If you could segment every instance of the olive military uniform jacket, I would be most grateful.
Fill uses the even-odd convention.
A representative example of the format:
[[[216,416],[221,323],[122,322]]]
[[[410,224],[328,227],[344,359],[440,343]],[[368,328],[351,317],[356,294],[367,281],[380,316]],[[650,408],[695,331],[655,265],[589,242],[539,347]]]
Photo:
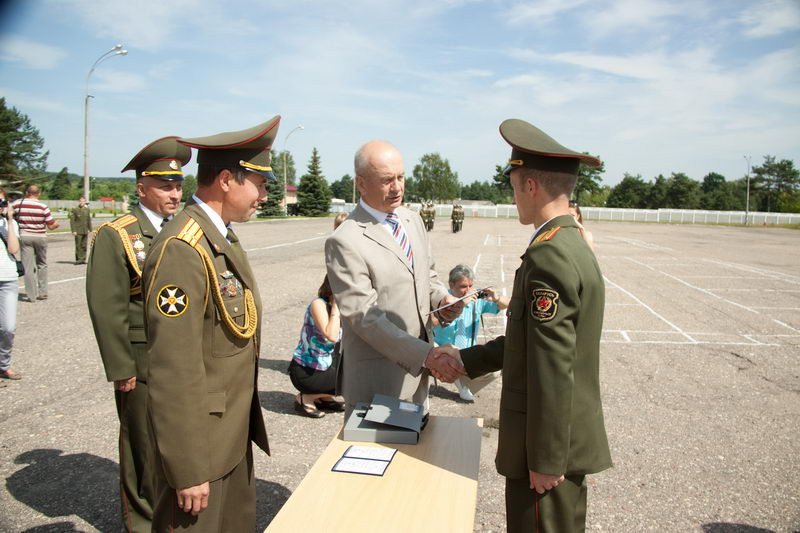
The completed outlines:
[[[92,230],[91,215],[89,207],[76,207],[71,210],[69,215],[70,225],[70,231],[77,234],[87,234]]]
[[[244,251],[238,245],[232,246],[198,205],[192,203],[162,229],[151,250],[144,269],[145,313],[149,345],[149,410],[160,468],[172,488],[181,489],[216,480],[230,472],[244,457],[251,440],[269,454],[268,441],[256,387],[260,334],[261,302],[257,286]]]
[[[143,211],[137,206],[130,213],[98,228],[89,258],[86,280],[86,291],[89,311],[104,366],[107,379],[113,381],[135,377],[143,382],[147,380],[147,358],[144,346],[147,341],[144,328],[143,301],[141,286],[141,269],[152,242],[157,233]]]
[[[438,278],[426,233],[420,217],[414,212],[402,207],[395,209],[410,240],[413,256],[413,269],[396,239],[360,204],[325,243],[326,264],[330,283],[343,319],[342,350],[343,355],[340,390],[350,409],[358,402],[371,402],[375,392],[421,403],[428,397],[428,372],[422,366],[431,347],[427,340],[432,340],[430,309],[447,295],[447,290]]]
[[[574,219],[569,215],[557,217],[544,225],[522,257],[522,264],[516,272],[513,291],[508,311],[506,334],[484,345],[462,350],[461,354],[469,377],[474,377],[503,368],[503,379],[500,406],[499,438],[496,465],[499,473],[509,478],[526,478],[529,471],[555,475],[575,475],[595,473],[611,467],[611,461],[601,405],[599,374],[599,349],[604,307],[604,283],[596,258],[584,240]]]

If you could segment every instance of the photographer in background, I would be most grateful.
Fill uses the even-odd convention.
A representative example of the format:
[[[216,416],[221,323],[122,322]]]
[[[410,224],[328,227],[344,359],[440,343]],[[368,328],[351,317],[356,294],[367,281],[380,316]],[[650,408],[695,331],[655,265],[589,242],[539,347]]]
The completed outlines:
[[[433,330],[435,341],[438,345],[452,344],[461,349],[477,345],[477,337],[482,315],[486,313],[491,314],[498,314],[500,310],[508,308],[510,298],[500,296],[491,288],[486,288],[465,299],[464,311],[452,322],[446,325],[435,323]],[[475,291],[474,286],[475,273],[468,265],[459,264],[449,272],[449,292],[454,296],[460,298]],[[461,399],[470,402],[474,401],[474,396],[470,388],[470,380],[465,376],[455,381]],[[489,374],[481,378],[480,386],[472,386],[476,391],[495,378],[498,374]]]
[[[0,250],[0,378],[14,380],[20,380],[21,376],[11,369],[11,354],[15,332],[18,294],[19,284],[15,254],[19,251],[18,226],[14,218],[14,210],[7,200],[5,191],[0,188],[0,246],[3,246]]]

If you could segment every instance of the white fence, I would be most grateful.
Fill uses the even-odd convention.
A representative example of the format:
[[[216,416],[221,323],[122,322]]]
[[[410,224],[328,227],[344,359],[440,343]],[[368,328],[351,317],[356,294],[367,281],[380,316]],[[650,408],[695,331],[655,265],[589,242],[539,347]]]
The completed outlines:
[[[581,207],[582,214],[585,220],[596,220],[667,223],[745,224],[745,211],[719,211],[664,209],[634,209],[591,207]],[[517,218],[516,205],[492,205],[490,206],[464,206],[464,215],[470,217],[501,218]],[[773,224],[800,224],[800,213],[784,213],[750,212],[746,222],[752,225]],[[448,204],[435,205],[437,217],[451,217],[452,206]],[[332,206],[331,212],[350,212],[355,207],[351,202]],[[420,203],[407,204],[413,211],[419,211]]]

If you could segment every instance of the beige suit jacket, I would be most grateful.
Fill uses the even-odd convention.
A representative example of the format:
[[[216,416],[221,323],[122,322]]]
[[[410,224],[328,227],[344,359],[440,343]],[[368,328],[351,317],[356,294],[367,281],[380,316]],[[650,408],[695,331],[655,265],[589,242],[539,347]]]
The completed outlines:
[[[340,393],[346,398],[348,416],[357,402],[370,402],[375,392],[425,404],[428,393],[428,372],[422,367],[432,343],[430,311],[447,293],[447,289],[439,280],[423,223],[417,214],[403,207],[396,209],[410,241],[414,259],[413,269],[409,264],[402,250],[390,233],[359,205],[325,243],[326,263],[330,283],[342,316],[343,331]]]

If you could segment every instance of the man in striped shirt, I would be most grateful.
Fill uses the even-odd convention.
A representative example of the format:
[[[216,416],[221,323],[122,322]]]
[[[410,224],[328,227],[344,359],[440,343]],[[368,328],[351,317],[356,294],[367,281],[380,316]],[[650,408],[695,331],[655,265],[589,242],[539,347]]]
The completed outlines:
[[[47,299],[47,229],[53,230],[59,227],[59,223],[54,219],[48,207],[39,200],[41,192],[38,186],[31,185],[27,188],[25,198],[17,200],[12,204],[18,216],[18,222],[20,230],[20,244],[25,273],[26,301],[33,302]]]

